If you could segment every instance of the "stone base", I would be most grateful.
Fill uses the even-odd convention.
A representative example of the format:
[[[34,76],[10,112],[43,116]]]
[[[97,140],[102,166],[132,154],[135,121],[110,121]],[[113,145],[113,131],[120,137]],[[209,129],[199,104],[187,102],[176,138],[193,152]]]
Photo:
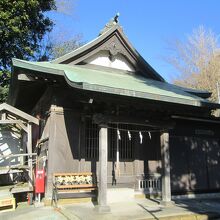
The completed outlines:
[[[107,206],[96,205],[98,206],[95,206],[94,210],[99,213],[110,213],[111,211],[110,207],[106,205]]]
[[[44,203],[42,202],[35,202],[34,205],[36,208],[43,207],[44,205]]]
[[[175,205],[175,202],[173,201],[160,201],[160,205],[168,207],[171,207]]]

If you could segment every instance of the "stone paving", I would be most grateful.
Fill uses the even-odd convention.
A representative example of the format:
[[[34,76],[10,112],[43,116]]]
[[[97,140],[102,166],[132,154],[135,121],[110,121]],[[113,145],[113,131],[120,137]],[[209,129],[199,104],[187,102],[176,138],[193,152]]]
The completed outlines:
[[[101,214],[97,213],[94,209],[94,204],[90,202],[90,203],[83,204],[67,205],[63,208],[76,216],[80,219],[92,220],[107,219],[121,220],[128,219],[161,219],[213,219],[220,218],[220,199],[211,200],[211,199],[205,201],[197,200],[178,200],[174,205],[167,207],[162,206],[157,202],[147,199],[138,199],[135,201],[123,202],[110,204],[111,213],[107,214]]]
[[[98,213],[94,208],[96,204],[90,202],[74,204],[64,205],[60,205],[59,208],[49,207],[38,207],[23,205],[19,205],[15,211],[0,213],[0,220],[45,220],[77,220],[81,219],[90,220],[111,220],[109,219],[120,220],[132,219],[141,220],[147,219],[178,220],[176,219],[185,220],[190,219],[195,220],[216,219],[220,219],[220,198],[215,198],[211,199],[201,199],[175,200],[175,205],[167,207],[162,206],[156,201],[151,200],[147,199],[138,199],[131,201],[118,202],[114,202],[110,204],[111,212],[103,214]]]

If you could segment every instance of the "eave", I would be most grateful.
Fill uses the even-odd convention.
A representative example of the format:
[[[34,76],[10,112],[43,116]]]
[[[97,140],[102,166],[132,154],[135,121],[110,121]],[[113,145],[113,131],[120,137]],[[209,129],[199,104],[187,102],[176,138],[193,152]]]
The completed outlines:
[[[13,63],[14,67],[19,68],[25,70],[35,71],[35,74],[39,73],[40,74],[45,73],[54,76],[58,75],[63,77],[70,86],[77,89],[109,94],[123,96],[138,98],[149,100],[153,100],[162,102],[178,104],[191,106],[198,107],[203,107],[207,108],[212,109],[220,108],[219,104],[210,102],[204,99],[193,95],[164,82],[160,82],[143,78],[137,78],[137,76],[121,76],[121,74],[114,74],[106,72],[99,70],[95,70],[84,68],[77,66],[68,66],[64,64],[58,64],[47,62],[30,62],[21,60],[13,59]]]

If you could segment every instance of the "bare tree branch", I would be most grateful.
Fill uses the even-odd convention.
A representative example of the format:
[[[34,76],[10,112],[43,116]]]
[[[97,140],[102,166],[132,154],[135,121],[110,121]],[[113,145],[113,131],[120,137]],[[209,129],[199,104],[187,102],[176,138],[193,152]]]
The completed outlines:
[[[211,30],[207,30],[202,26],[201,26],[194,30],[193,30],[192,34],[186,36],[186,41],[176,40],[171,42],[173,43],[169,43],[169,47],[172,54],[164,60],[169,63],[177,69],[180,74],[176,78],[174,81],[175,84],[182,86],[198,89],[208,90],[208,91],[212,92],[211,101],[217,101],[216,83],[220,78],[220,59],[218,41],[218,37]]]

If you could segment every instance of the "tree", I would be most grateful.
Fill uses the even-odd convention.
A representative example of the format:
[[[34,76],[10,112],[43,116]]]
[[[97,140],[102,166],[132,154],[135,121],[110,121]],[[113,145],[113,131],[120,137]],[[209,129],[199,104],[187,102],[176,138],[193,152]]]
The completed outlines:
[[[41,42],[43,38],[46,33],[51,31],[53,26],[53,22],[45,14],[45,12],[56,9],[55,0],[14,0],[10,1],[6,0],[1,0],[0,3],[0,69],[0,81],[1,87],[0,94],[0,102],[5,101],[5,97],[6,91],[8,87],[8,79],[10,76],[9,72],[11,65],[11,59],[14,57],[22,59],[34,59],[35,55],[40,51],[41,47]]]
[[[58,0],[60,1],[56,1],[57,11],[57,12],[61,13],[65,15],[72,16],[73,14],[75,0]]]
[[[50,48],[51,46],[50,50],[51,58],[54,59],[58,58],[78,48],[84,44],[84,42],[82,42],[82,37],[81,35],[77,35],[72,38],[73,39],[65,40],[57,40],[51,43]]]
[[[170,56],[166,60],[178,70],[179,74],[174,81],[175,84],[191,88],[206,90],[212,92],[211,101],[218,101],[217,95],[216,84],[220,77],[220,62],[219,55],[218,37],[211,30],[207,30],[202,26],[192,31],[192,34],[187,36],[187,38],[185,42],[177,40],[170,46],[172,52]]]
[[[5,102],[7,98],[9,88],[10,76],[10,72],[7,70],[3,70],[5,71],[0,71],[0,103],[3,102]]]
[[[6,69],[10,67],[11,63],[11,58],[16,57],[22,59],[28,59],[34,56],[34,53],[40,49],[40,43],[46,33],[52,29],[53,23],[46,15],[45,17],[45,12],[49,11],[56,8],[54,0],[29,0],[31,1],[21,0],[11,1],[5,0],[1,0],[0,3],[0,52],[1,50],[0,59],[0,67]]]

